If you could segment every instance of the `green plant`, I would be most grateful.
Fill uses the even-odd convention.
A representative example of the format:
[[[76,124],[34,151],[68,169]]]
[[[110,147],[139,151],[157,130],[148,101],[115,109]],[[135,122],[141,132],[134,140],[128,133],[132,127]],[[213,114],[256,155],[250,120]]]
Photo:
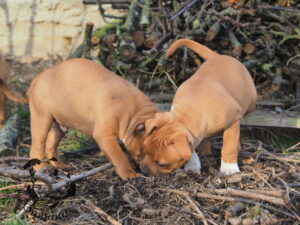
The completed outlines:
[[[83,148],[91,144],[92,140],[90,137],[78,131],[70,129],[65,136],[61,142],[59,146],[59,148],[60,150],[69,151]]]
[[[12,219],[7,218],[5,219],[3,220],[5,221],[0,222],[0,225],[29,225],[30,223],[25,219],[16,219],[18,218]]]

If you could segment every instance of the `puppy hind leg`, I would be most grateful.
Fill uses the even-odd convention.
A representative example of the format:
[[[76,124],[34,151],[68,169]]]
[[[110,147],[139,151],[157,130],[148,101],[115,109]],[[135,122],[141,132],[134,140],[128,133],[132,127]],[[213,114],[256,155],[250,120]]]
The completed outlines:
[[[225,130],[223,136],[223,144],[221,152],[221,165],[220,172],[224,174],[229,175],[235,173],[240,172],[239,168],[237,163],[238,153],[240,146],[239,140],[240,136],[240,121],[238,120]]]
[[[52,122],[51,128],[48,134],[46,142],[46,146],[45,150],[46,158],[51,161],[50,162],[50,164],[57,168],[61,168],[60,169],[67,167],[66,166],[63,162],[57,151],[58,146],[60,142],[63,138],[65,136],[65,132],[63,132],[58,124],[54,121],[55,122]],[[55,160],[51,160],[51,159],[55,158]]]
[[[211,149],[211,143],[209,138],[206,138],[201,142],[199,146],[200,148],[200,157],[202,162],[205,168],[206,167],[216,167],[216,162],[217,161],[213,160],[213,157]]]
[[[45,152],[46,142],[47,136],[51,127],[52,120],[52,116],[50,115],[46,115],[42,113],[37,113],[35,109],[32,107],[30,107],[30,124],[31,128],[32,144],[30,152],[30,159],[37,159],[41,161],[42,161],[42,163],[34,166],[34,169],[38,171],[47,165],[44,163],[45,157]]]

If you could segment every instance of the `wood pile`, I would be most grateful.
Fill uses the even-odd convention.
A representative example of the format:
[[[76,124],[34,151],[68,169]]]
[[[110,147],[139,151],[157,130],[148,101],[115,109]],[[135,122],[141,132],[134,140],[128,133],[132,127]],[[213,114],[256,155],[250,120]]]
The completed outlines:
[[[296,1],[275,0],[271,1],[251,0],[230,1],[220,0],[215,1],[207,0],[182,0],[178,1],[162,0],[153,1],[147,0],[134,0],[130,1],[120,0],[107,1],[101,0],[84,0],[83,4],[98,4],[101,15],[106,19],[114,18],[110,23],[93,32],[93,23],[87,24],[85,42],[69,57],[78,57],[83,56],[99,62],[112,70],[137,84],[140,88],[147,91],[176,89],[180,84],[192,75],[201,64],[202,60],[194,52],[184,49],[178,50],[172,59],[165,61],[164,52],[173,41],[180,38],[189,38],[197,41],[222,54],[230,55],[238,59],[246,65],[253,77],[260,95],[266,98],[279,99],[290,107],[300,103],[296,99],[296,86],[300,87],[300,3]],[[126,16],[120,17],[108,14],[103,7],[108,4],[113,8],[125,12]],[[97,51],[96,55],[91,53],[92,49]]]

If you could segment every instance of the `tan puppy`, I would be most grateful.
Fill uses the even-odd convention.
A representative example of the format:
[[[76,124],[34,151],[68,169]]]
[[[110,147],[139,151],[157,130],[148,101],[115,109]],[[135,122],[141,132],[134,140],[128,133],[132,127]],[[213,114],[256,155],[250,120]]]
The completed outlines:
[[[7,87],[6,83],[8,76],[5,64],[3,61],[0,61],[0,128],[3,127],[3,122],[5,118],[6,104],[6,98],[8,98],[13,101],[22,103],[26,103],[27,101],[27,99],[23,97],[18,93],[14,92]]]
[[[161,172],[169,172],[184,165],[191,157],[196,146],[201,142],[201,147],[206,153],[210,153],[210,145],[209,141],[204,139],[223,131],[223,144],[221,156],[221,172],[225,174],[231,174],[239,171],[237,163],[237,159],[239,147],[240,125],[240,119],[246,114],[254,110],[256,105],[257,93],[252,79],[246,68],[239,61],[232,57],[215,53],[206,47],[196,42],[186,39],[180,39],[171,45],[165,56],[169,57],[179,47],[185,46],[193,50],[206,60],[191,78],[184,82],[178,89],[173,101],[171,111],[163,113],[157,113],[155,119],[148,120],[145,125],[148,136],[145,141],[145,149],[147,154],[141,163],[141,168],[144,173],[155,174]]]
[[[157,110],[154,104],[139,90],[134,85],[100,65],[89,60],[83,59],[71,59],[50,68],[34,78],[28,90],[31,123],[32,145],[30,155],[31,159],[35,158],[43,161],[45,158],[50,159],[54,157],[59,161],[50,161],[55,167],[63,167],[64,165],[57,152],[58,145],[64,134],[62,127],[73,128],[93,137],[115,168],[117,174],[123,179],[138,176],[131,166],[126,156],[119,145],[117,138],[122,139],[130,154],[137,163],[143,158],[143,154],[142,147],[145,136],[144,125],[145,120],[153,118]],[[45,164],[43,163],[34,168],[37,170],[41,169]]]

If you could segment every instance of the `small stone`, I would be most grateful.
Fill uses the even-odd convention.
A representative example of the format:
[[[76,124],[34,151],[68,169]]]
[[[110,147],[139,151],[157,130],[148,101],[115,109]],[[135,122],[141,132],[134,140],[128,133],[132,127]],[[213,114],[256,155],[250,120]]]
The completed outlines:
[[[233,217],[235,218],[230,218],[228,219],[228,223],[231,225],[241,225],[242,219],[238,217]]]

